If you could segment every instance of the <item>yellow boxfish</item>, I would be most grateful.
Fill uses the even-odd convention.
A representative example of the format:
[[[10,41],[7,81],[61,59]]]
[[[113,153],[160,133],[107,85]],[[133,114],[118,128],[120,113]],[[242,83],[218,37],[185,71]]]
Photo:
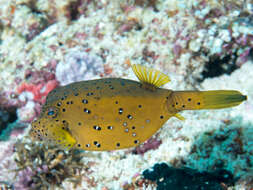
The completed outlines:
[[[36,139],[50,141],[60,144],[67,148],[73,147],[88,150],[98,151],[113,150],[134,147],[144,142],[157,132],[169,118],[173,116],[182,120],[184,119],[178,112],[185,110],[216,109],[236,106],[248,98],[237,91],[231,90],[197,91],[174,91],[160,87],[170,81],[168,76],[156,70],[139,65],[132,65],[132,70],[141,82],[126,79],[116,78],[108,78],[77,82],[64,86],[55,89],[49,93],[40,115],[36,120],[32,122],[32,127],[30,134]]]

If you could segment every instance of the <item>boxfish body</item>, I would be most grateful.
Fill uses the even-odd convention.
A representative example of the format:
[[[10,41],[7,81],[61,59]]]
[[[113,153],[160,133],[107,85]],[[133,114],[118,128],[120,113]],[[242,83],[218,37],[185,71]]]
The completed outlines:
[[[69,148],[73,147],[88,150],[102,151],[103,150],[113,150],[134,147],[144,142],[157,132],[169,118],[174,116],[181,120],[185,119],[177,113],[183,110],[216,109],[235,106],[246,100],[246,96],[237,91],[232,90],[208,91],[174,91],[159,87],[170,81],[168,76],[158,71],[138,65],[132,65],[133,70],[140,81],[136,81],[118,78],[109,78],[94,80],[77,82],[61,87],[59,87],[50,92],[39,116],[32,124],[31,134],[34,138],[58,143]]]

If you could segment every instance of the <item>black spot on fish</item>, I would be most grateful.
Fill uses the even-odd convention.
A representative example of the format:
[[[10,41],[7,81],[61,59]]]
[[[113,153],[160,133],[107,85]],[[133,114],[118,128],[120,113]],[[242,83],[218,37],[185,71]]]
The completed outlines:
[[[100,131],[101,129],[101,127],[96,125],[97,126],[93,126],[93,129]]]
[[[129,114],[130,115],[127,115],[128,120],[129,119],[133,119],[133,116]]]
[[[85,95],[89,96],[94,95],[94,93],[92,92],[90,92]]]
[[[122,114],[123,112],[123,108],[119,108],[119,114]]]
[[[188,98],[189,103],[191,100],[191,98]]]
[[[107,129],[112,130],[114,128],[112,126],[108,126]]]
[[[83,98],[82,103],[87,104],[88,104],[88,100],[84,99]]]
[[[68,97],[66,96],[64,96],[60,99],[63,100],[64,100]]]
[[[84,112],[88,113],[89,114],[92,112],[86,108],[84,108]]]

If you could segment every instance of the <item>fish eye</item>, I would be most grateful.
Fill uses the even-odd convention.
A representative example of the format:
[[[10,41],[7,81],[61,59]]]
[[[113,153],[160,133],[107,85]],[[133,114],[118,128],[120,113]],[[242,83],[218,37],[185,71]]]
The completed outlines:
[[[56,117],[58,112],[56,108],[51,108],[53,107],[49,108],[48,107],[46,114],[47,112],[47,115],[53,118],[55,118]]]
[[[50,111],[48,111],[48,115],[50,116],[55,114],[56,113],[52,110]]]

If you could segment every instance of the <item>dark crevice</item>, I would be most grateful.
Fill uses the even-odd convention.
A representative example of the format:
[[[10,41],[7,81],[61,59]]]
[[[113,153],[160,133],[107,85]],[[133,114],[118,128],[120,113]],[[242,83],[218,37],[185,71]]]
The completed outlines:
[[[207,78],[211,78],[220,76],[224,74],[230,74],[234,71],[240,67],[235,64],[236,58],[237,60],[237,55],[233,54],[234,55],[228,55],[222,58],[216,55],[211,57],[209,61],[207,62],[206,63],[204,67],[205,67],[203,72],[201,74],[202,76],[203,77],[198,79],[198,82],[202,82],[203,81]]]
[[[82,4],[83,2],[82,0],[79,0],[72,2],[69,4],[70,18],[71,21],[77,20],[80,16],[80,12],[79,8]]]
[[[185,189],[198,190],[202,189],[209,190],[224,190],[224,187],[228,188],[229,186],[233,186],[237,180],[230,171],[223,169],[218,169],[212,172],[206,171],[199,171],[186,167],[179,168],[175,168],[170,166],[165,163],[160,163],[154,165],[152,169],[148,169],[143,172],[143,177],[148,180],[156,182],[157,186],[157,189],[161,190],[176,189],[181,190]]]
[[[7,132],[11,130],[8,130],[8,128],[9,124],[15,122],[17,120],[16,109],[10,112],[5,111],[7,110],[0,109],[0,140],[3,140],[8,138],[6,133],[9,133]]]

